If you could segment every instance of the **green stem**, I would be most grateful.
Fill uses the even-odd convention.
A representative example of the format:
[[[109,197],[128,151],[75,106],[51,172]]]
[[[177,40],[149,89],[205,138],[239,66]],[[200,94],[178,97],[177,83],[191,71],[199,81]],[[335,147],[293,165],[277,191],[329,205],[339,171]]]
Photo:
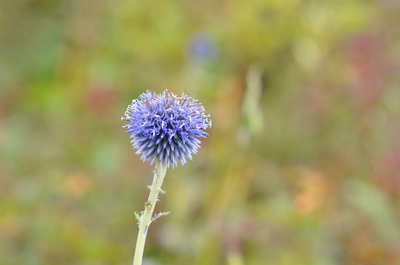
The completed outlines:
[[[163,182],[166,173],[167,167],[165,163],[161,165],[157,160],[153,180],[153,182],[150,188],[150,192],[149,197],[145,205],[145,209],[143,213],[140,217],[139,228],[138,236],[136,246],[134,258],[133,265],[141,265],[142,263],[143,254],[147,232],[150,225],[153,220],[152,217],[154,210],[156,204],[158,199],[158,195],[161,190],[161,186]]]

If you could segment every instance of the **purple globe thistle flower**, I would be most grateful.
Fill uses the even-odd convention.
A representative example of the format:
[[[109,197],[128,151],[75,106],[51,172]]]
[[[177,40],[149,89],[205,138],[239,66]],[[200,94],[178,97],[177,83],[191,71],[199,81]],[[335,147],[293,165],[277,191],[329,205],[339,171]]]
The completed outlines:
[[[147,91],[139,96],[139,99],[134,99],[127,109],[125,115],[122,119],[130,122],[123,126],[130,134],[132,146],[137,149],[136,154],[142,154],[141,158],[144,162],[150,160],[152,165],[158,159],[160,164],[165,163],[168,167],[171,165],[176,167],[178,158],[182,164],[186,163],[185,156],[192,160],[192,154],[197,152],[201,142],[198,138],[205,137],[209,134],[203,131],[211,126],[210,114],[206,115],[205,110],[200,102],[190,97],[184,93],[179,97],[174,93],[166,89],[162,94],[157,94],[153,91]]]

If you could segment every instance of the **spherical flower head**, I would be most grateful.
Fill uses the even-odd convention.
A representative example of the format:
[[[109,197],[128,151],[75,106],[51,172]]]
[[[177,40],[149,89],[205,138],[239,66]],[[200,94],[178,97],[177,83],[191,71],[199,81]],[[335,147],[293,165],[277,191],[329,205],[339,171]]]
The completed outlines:
[[[211,126],[211,122],[210,115],[205,114],[205,109],[199,101],[192,98],[185,94],[179,97],[174,93],[166,89],[162,94],[157,94],[152,91],[147,91],[139,96],[139,99],[134,99],[127,109],[122,119],[130,123],[123,126],[130,134],[132,146],[137,149],[136,154],[141,154],[142,161],[151,161],[152,165],[157,159],[161,164],[164,163],[168,166],[177,166],[178,158],[182,164],[186,164],[186,157],[192,160],[192,154],[195,154],[200,147],[201,141],[197,138],[209,135],[203,131]]]

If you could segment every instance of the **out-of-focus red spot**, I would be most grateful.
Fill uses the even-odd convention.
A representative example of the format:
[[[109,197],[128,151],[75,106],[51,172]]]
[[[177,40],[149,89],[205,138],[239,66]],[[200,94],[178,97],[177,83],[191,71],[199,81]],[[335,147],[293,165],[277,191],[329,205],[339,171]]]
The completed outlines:
[[[95,85],[91,86],[86,95],[87,105],[90,111],[96,112],[100,112],[100,113],[108,109],[114,102],[116,98],[116,91],[113,87],[102,85]]]
[[[350,92],[359,104],[368,106],[375,103],[380,97],[384,93],[387,76],[389,64],[386,46],[383,38],[377,34],[365,34],[356,36],[349,40],[345,48],[350,64],[350,69],[353,74],[352,79],[353,84],[352,84]]]
[[[391,150],[382,154],[377,160],[376,168],[376,172],[374,175],[376,180],[378,184],[393,195],[400,196],[400,150]]]

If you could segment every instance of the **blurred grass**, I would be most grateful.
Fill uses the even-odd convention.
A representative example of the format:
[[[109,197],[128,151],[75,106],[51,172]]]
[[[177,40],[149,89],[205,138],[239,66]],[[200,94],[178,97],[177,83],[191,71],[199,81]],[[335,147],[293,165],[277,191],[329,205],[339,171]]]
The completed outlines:
[[[142,163],[131,148],[120,117],[131,100],[147,89],[158,91],[168,88],[178,93],[185,90],[203,103],[213,118],[213,127],[194,161],[168,172],[164,188],[167,193],[156,208],[173,213],[155,222],[150,230],[145,252],[145,264],[229,264],[325,265],[342,264],[400,264],[399,214],[400,200],[400,103],[399,71],[400,37],[396,26],[400,21],[399,5],[395,0],[321,2],[316,0],[266,1],[174,1],[93,1],[5,0],[0,3],[0,264],[127,264],[132,259],[137,232],[133,212],[142,209],[148,191],[145,187],[151,182],[151,166]]]

